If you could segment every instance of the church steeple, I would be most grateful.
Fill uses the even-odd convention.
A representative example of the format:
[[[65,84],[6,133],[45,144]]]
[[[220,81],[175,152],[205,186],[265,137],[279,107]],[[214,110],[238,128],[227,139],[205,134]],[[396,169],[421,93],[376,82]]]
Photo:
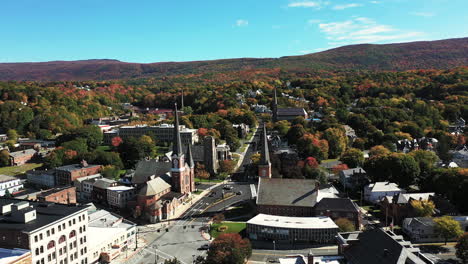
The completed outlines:
[[[278,106],[277,97],[277,90],[275,86],[274,91],[274,96],[271,107],[272,111],[273,122],[277,122],[278,121],[277,118],[277,104]]]
[[[261,137],[261,145],[262,143],[261,152],[261,157],[260,164],[265,165],[270,164],[270,160],[269,153],[268,143],[266,131],[266,126],[264,123],[263,128],[263,129]]]
[[[185,108],[184,107],[184,89],[182,89],[181,92],[181,109]]]
[[[175,119],[174,126],[173,145],[173,155],[175,155],[179,156],[183,154],[182,148],[182,144],[181,139],[179,128],[179,121],[177,107],[177,103],[175,103],[175,108],[174,113]]]
[[[261,147],[261,156],[260,161],[258,165],[258,174],[260,177],[264,177],[271,178],[272,175],[271,170],[271,165],[269,153],[268,143],[266,131],[266,126],[264,123],[263,128],[263,130],[261,136],[261,143],[260,141]]]
[[[187,148],[186,160],[190,168],[194,168],[195,167],[195,163],[194,162],[191,148],[191,144],[189,144],[188,143]]]

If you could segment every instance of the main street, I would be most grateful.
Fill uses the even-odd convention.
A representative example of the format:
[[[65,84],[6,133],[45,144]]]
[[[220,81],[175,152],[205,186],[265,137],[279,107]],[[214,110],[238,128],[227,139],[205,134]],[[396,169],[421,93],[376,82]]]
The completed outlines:
[[[222,211],[234,204],[252,199],[252,189],[255,195],[255,185],[244,182],[225,182],[212,188],[210,192],[196,202],[177,219],[153,225],[148,225],[139,227],[139,237],[144,239],[148,244],[137,253],[122,263],[136,264],[161,263],[166,259],[176,258],[185,264],[192,263],[197,256],[204,256],[207,251],[198,249],[209,242],[200,235],[203,228],[208,226],[208,222],[213,215]],[[244,165],[249,164],[251,156],[255,151],[253,148],[255,144],[249,144],[244,156],[244,158],[236,173],[243,174]],[[255,135],[254,141],[258,140],[258,130]],[[228,190],[228,186],[231,186],[232,190]],[[228,197],[227,193],[234,194]]]

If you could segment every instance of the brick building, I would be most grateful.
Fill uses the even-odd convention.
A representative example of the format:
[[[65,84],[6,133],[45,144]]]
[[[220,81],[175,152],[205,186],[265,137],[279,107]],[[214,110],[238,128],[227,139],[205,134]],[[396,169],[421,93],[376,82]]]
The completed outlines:
[[[56,180],[58,186],[65,186],[70,185],[78,178],[96,174],[100,171],[102,165],[90,165],[84,160],[79,164],[75,164],[63,166],[55,169],[56,173]]]
[[[95,202],[103,204],[107,204],[107,188],[115,186],[117,186],[117,182],[114,180],[109,179],[105,178],[101,178],[101,179],[96,180],[93,185],[91,195],[93,202]]]
[[[315,216],[326,216],[330,217],[334,221],[340,218],[345,218],[352,222],[356,230],[360,230],[362,222],[362,216],[361,212],[359,208],[351,199],[347,198],[324,198],[315,205]]]
[[[28,162],[33,159],[36,154],[37,153],[35,149],[28,149],[20,151],[12,152],[8,155],[10,155],[10,166],[17,166],[22,165]]]
[[[37,200],[42,202],[47,201],[45,202],[50,202],[62,204],[76,204],[77,202],[76,187],[64,187],[60,188],[56,188],[48,190],[42,192],[36,196]]]

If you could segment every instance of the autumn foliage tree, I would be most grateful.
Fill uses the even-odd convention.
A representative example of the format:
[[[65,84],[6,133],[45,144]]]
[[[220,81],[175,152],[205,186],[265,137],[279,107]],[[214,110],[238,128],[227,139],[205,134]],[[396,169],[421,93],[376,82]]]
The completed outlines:
[[[443,217],[436,218],[434,219],[435,227],[435,232],[440,236],[444,238],[445,244],[446,244],[449,239],[452,239],[457,238],[463,234],[463,232],[460,225],[458,221],[454,220],[451,216],[441,216]]]
[[[207,253],[206,264],[245,264],[246,259],[250,257],[252,253],[252,249],[250,241],[246,238],[242,239],[240,235],[236,233],[232,234],[228,233],[219,235],[210,245],[210,247]]]
[[[351,221],[346,218],[339,218],[335,220],[335,223],[339,228],[341,232],[351,232],[356,230],[354,225]]]
[[[428,217],[433,215],[435,211],[435,205],[432,201],[428,200],[411,200],[410,204],[418,217]]]

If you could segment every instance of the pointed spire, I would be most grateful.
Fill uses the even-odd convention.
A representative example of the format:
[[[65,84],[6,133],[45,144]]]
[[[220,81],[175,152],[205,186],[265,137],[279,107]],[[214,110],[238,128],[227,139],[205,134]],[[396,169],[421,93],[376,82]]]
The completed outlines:
[[[275,86],[274,91],[274,96],[273,101],[271,106],[273,122],[277,122],[278,121],[277,118],[277,103],[278,105],[277,98],[277,90]]]
[[[181,109],[185,108],[184,107],[184,91],[182,88],[181,93]]]
[[[184,153],[182,151],[182,146],[180,133],[179,128],[179,121],[177,107],[177,103],[175,103],[175,107],[174,114],[175,118],[174,127],[173,146],[173,156],[175,153],[178,157],[179,156]]]
[[[263,127],[261,142],[262,146],[261,151],[261,157],[260,164],[261,164],[265,165],[270,164],[270,160],[269,153],[268,143],[266,131],[266,126],[264,122]]]
[[[191,144],[188,144],[187,148],[187,152],[186,154],[187,156],[186,161],[188,164],[190,168],[194,168],[195,167],[195,163],[194,162],[191,148]]]
[[[274,91],[274,106],[277,107],[277,90],[275,86]]]

